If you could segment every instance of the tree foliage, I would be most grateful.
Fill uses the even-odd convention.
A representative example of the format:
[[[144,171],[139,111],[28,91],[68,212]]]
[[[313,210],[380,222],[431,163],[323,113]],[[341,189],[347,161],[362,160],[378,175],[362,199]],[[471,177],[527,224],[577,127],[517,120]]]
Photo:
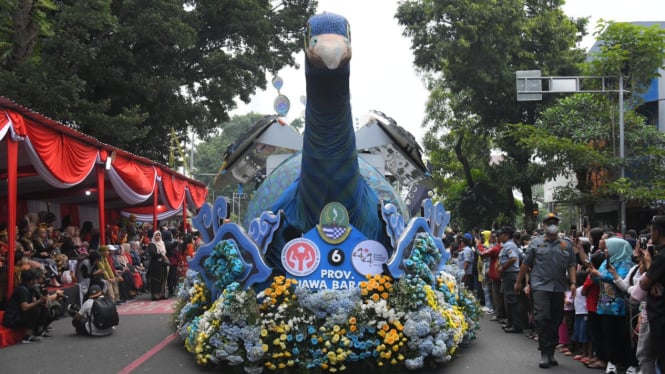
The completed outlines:
[[[633,105],[639,102],[640,95],[646,92],[652,82],[652,79],[658,77],[658,67],[664,67],[665,45],[665,30],[658,25],[653,25],[649,27],[623,22],[600,21],[594,34],[599,39],[598,50],[590,53],[591,60],[585,67],[589,75],[622,77],[626,78],[624,89],[632,93],[631,97]]]
[[[238,116],[234,116],[228,121],[220,125],[216,134],[210,136],[203,142],[196,145],[194,156],[194,174],[198,179],[209,185],[209,196],[232,196],[232,193],[236,190],[236,186],[228,186],[223,189],[216,189],[212,182],[223,163],[223,156],[228,147],[236,141],[249,128],[265,115],[254,113],[249,114]],[[248,193],[253,190],[252,186],[248,186]]]
[[[516,131],[521,134],[522,143],[536,150],[537,158],[545,163],[557,166],[557,174],[563,175],[573,172],[575,184],[558,190],[558,199],[567,200],[584,207],[585,215],[591,215],[593,205],[597,200],[623,198],[646,205],[654,206],[654,201],[665,201],[665,193],[661,187],[665,185],[665,135],[654,126],[647,124],[645,118],[636,112],[641,101],[641,94],[645,92],[665,60],[665,30],[624,23],[602,22],[598,29],[599,50],[593,54],[583,70],[594,76],[625,77],[627,102],[624,118],[624,159],[620,160],[619,139],[619,107],[616,93],[606,95],[594,94],[577,94],[562,98],[553,106],[543,111],[535,126],[516,126]],[[620,179],[619,169],[623,165],[626,171],[626,178]]]
[[[415,65],[429,74],[430,97],[425,120],[430,134],[425,146],[433,160],[432,165],[443,177],[464,180],[466,192],[478,204],[506,204],[499,208],[503,216],[514,219],[515,213],[512,198],[512,187],[522,192],[524,201],[523,212],[527,228],[532,228],[532,212],[535,208],[531,187],[554,173],[545,165],[532,162],[533,149],[525,147],[511,130],[510,124],[521,123],[534,124],[540,104],[515,101],[515,70],[541,69],[544,75],[569,75],[577,72],[585,54],[574,46],[585,33],[586,19],[572,20],[561,11],[562,1],[524,0],[495,1],[491,0],[413,0],[402,2],[395,17],[405,27],[405,35],[411,38]],[[499,148],[505,153],[501,162],[490,165],[491,148]],[[480,179],[473,178],[473,169],[481,173],[490,188],[479,188]],[[467,217],[478,214],[479,206],[474,209],[461,210],[452,213]],[[447,196],[446,185],[439,185],[440,195]],[[454,156],[460,162],[449,170]],[[449,160],[443,164],[437,164],[437,160]],[[552,99],[545,98],[545,106]],[[461,151],[454,151],[457,145]]]
[[[40,32],[32,32],[25,44],[34,46],[25,53],[14,45],[8,53],[5,45],[0,45],[1,60],[0,91],[7,97],[112,145],[164,162],[168,155],[168,135],[173,128],[179,137],[185,137],[189,128],[202,137],[229,119],[228,113],[236,106],[236,98],[247,102],[256,89],[266,87],[266,73],[276,72],[285,66],[296,65],[293,54],[302,47],[302,28],[317,6],[316,0],[282,0],[276,7],[271,1],[188,0],[176,1],[154,0],[114,0],[58,1],[55,7],[48,7],[49,1],[0,0],[14,6],[29,6],[33,21],[41,26]],[[24,34],[16,12],[0,24],[0,34],[16,38]]]

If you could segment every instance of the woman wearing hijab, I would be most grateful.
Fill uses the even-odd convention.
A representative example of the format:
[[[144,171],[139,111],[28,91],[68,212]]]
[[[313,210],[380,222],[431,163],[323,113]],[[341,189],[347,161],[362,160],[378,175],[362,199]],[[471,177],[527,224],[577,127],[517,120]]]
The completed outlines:
[[[631,258],[633,249],[626,240],[616,237],[611,237],[603,240],[606,248],[606,258],[598,269],[591,268],[591,273],[599,283],[599,294],[597,308],[597,313],[600,318],[602,337],[600,341],[604,348],[600,350],[604,357],[598,357],[601,362],[606,362],[606,373],[617,373],[617,365],[628,367],[636,365],[635,359],[630,346],[631,335],[626,320],[627,305],[623,294],[614,282],[614,272],[622,279],[626,276],[634,264]],[[601,249],[603,244],[601,239]]]
[[[151,294],[151,298],[153,301],[161,299],[165,299],[164,289],[166,285],[166,266],[168,265],[168,261],[159,253],[155,242],[151,242],[148,246],[148,252],[150,260],[147,272],[147,277],[149,282],[149,286]]]
[[[161,255],[166,258],[166,248],[165,243],[162,239],[162,235],[160,231],[155,231],[152,238],[152,243],[155,244],[156,249],[157,253]]]

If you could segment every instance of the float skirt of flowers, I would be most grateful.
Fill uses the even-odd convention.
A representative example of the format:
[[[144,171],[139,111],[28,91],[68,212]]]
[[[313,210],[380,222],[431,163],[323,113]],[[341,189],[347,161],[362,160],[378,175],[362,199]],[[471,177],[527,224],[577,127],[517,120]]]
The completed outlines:
[[[211,300],[211,294],[198,272],[190,270],[180,288],[180,297],[174,317],[177,332],[184,341],[185,348],[194,355],[198,364],[232,367],[240,372],[259,373],[266,371],[291,372],[336,372],[358,367],[397,371],[414,370],[449,361],[459,347],[475,337],[479,316],[477,300],[466,290],[458,288],[453,274],[457,273],[456,265],[449,264],[435,276],[434,282],[425,282],[422,277],[408,274],[397,280],[385,275],[370,275],[356,288],[337,290],[313,290],[298,287],[296,280],[281,276],[274,277],[270,285],[258,293],[251,288],[243,289],[236,283],[221,284],[221,295],[215,300]],[[232,268],[233,262],[228,255],[216,261],[226,261]]]

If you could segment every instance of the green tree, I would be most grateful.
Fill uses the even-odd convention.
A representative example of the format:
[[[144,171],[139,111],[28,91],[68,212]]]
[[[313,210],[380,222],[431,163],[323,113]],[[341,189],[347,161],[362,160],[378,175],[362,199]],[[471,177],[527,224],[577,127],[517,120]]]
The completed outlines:
[[[80,130],[102,141],[165,163],[169,153],[169,134],[173,128],[182,142],[191,128],[201,137],[227,120],[229,111],[236,106],[236,98],[247,102],[256,89],[266,87],[266,73],[275,72],[288,65],[296,65],[294,53],[302,47],[302,27],[318,6],[315,0],[283,0],[276,6],[270,1],[185,0],[181,1],[149,0],[136,1],[90,0],[82,1],[64,0],[57,3],[57,8],[47,13],[54,33],[37,37],[30,58],[26,58],[17,65],[0,71],[0,89],[7,97]]]
[[[31,56],[37,41],[40,37],[52,35],[51,25],[47,18],[47,11],[55,9],[55,4],[49,0],[28,1],[30,0],[0,0],[0,66],[4,69],[10,69],[24,62]]]
[[[623,163],[619,157],[619,111],[616,93],[610,95],[590,94],[576,94],[558,100],[557,104],[543,111],[535,126],[516,126],[522,141],[527,147],[535,149],[538,159],[553,166],[558,174],[564,175],[572,172],[575,177],[573,185],[560,188],[555,197],[559,200],[566,200],[583,207],[584,215],[592,216],[594,205],[598,200],[624,198],[647,205],[664,200],[665,172],[665,135],[654,126],[646,124],[645,118],[636,112],[641,101],[641,94],[645,92],[665,60],[665,30],[655,27],[646,27],[625,23],[601,22],[598,29],[599,51],[592,54],[593,59],[584,68],[588,75],[616,77],[623,76],[626,84],[627,103],[624,118],[625,156],[623,164],[628,172],[626,178],[619,180],[619,169]]]
[[[658,69],[664,66],[665,54],[665,30],[658,25],[648,27],[624,22],[602,21],[598,23],[595,34],[599,42],[599,51],[590,53],[591,61],[585,65],[586,71],[589,75],[612,76],[617,77],[622,76],[626,79],[624,89],[629,91],[632,107],[640,103],[640,95],[646,92],[651,84],[653,79],[659,76]]]
[[[225,186],[221,188],[216,187],[213,182],[216,175],[223,163],[223,156],[228,147],[241,137],[245,131],[265,116],[257,113],[249,113],[249,114],[238,116],[234,116],[228,121],[221,124],[214,135],[209,136],[203,141],[196,145],[194,156],[194,175],[203,182],[208,184],[210,190],[208,195],[215,196],[231,196],[238,186]],[[253,192],[253,186],[249,186],[250,190],[245,192]]]
[[[504,160],[492,167],[488,151],[475,163],[460,161],[467,192],[478,202],[495,201],[495,196],[509,196],[513,187],[522,192],[524,221],[527,228],[533,228],[534,224],[532,212],[536,206],[533,199],[532,186],[540,183],[553,174],[546,165],[532,163],[533,150],[522,145],[511,130],[510,123],[534,124],[540,103],[516,102],[515,97],[515,70],[541,69],[545,75],[569,75],[578,72],[578,65],[584,58],[583,52],[574,46],[585,33],[586,19],[574,20],[566,16],[561,9],[563,1],[525,0],[494,1],[490,0],[413,0],[401,3],[396,16],[400,24],[405,26],[405,35],[411,38],[415,65],[429,74],[430,100],[427,111],[426,123],[441,143],[445,145],[461,143],[462,149],[456,155],[469,155],[486,149],[499,148],[505,153]],[[479,189],[471,171],[474,167],[483,171],[496,188]],[[514,217],[513,204],[509,203],[502,210],[504,216]],[[490,194],[482,198],[476,195],[486,190]],[[465,138],[473,138],[468,145],[463,144]],[[444,170],[439,165],[433,165],[434,169]],[[452,214],[470,214],[467,212],[455,212]],[[447,195],[444,189],[439,195]]]

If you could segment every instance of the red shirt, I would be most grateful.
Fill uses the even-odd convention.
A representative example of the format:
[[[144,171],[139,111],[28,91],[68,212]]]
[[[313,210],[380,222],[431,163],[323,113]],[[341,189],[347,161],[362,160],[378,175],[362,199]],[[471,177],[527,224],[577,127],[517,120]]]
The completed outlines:
[[[496,272],[496,263],[498,260],[498,256],[501,249],[501,243],[497,243],[492,247],[485,251],[479,247],[479,251],[482,257],[490,257],[490,263],[489,268],[488,275],[492,280],[499,281],[502,279]]]
[[[595,313],[597,312],[597,306],[599,297],[599,293],[600,289],[598,283],[594,282],[590,274],[589,274],[585,280],[583,287],[583,292],[586,292],[587,311]]]

